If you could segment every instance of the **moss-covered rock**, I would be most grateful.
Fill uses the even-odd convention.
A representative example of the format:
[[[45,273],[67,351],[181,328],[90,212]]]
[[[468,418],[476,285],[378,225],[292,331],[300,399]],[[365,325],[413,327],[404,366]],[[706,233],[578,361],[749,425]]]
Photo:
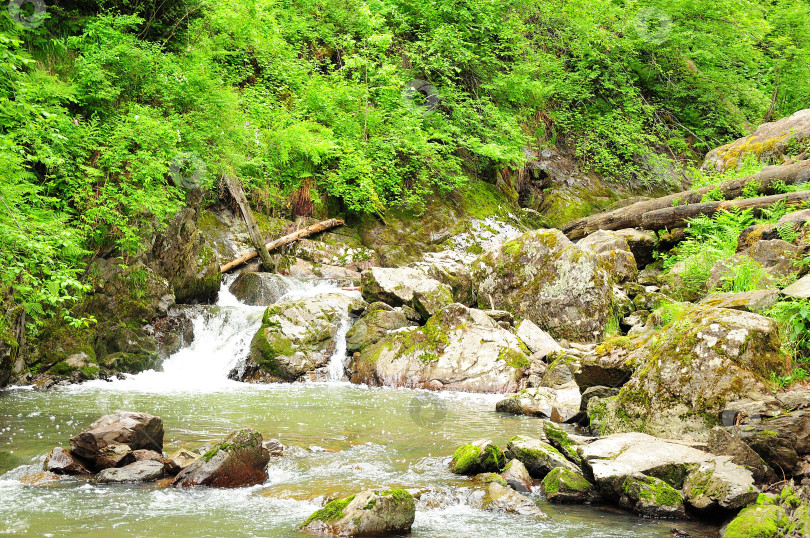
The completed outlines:
[[[323,508],[312,514],[300,527],[304,531],[319,535],[358,536],[385,536],[405,534],[409,533],[415,517],[415,500],[411,494],[401,489],[391,489],[384,491],[366,490],[344,499],[331,501]]]
[[[526,516],[533,516],[537,519],[545,519],[547,516],[530,497],[521,494],[506,486],[496,482],[490,482],[487,486],[486,493],[483,500],[482,507],[485,510],[506,513],[514,513]]]
[[[542,479],[554,468],[563,468],[579,474],[580,469],[555,448],[549,444],[537,439],[526,437],[515,437],[508,442],[505,454],[508,459],[516,459],[522,462],[532,477]]]
[[[723,534],[723,538],[772,538],[780,536],[780,529],[784,529],[787,525],[788,521],[785,511],[777,505],[757,503],[744,509],[727,525]]]
[[[622,494],[619,504],[639,514],[650,517],[675,517],[680,518],[685,516],[685,512],[682,494],[661,479],[638,474],[627,477],[623,483]]]
[[[424,273],[416,269],[407,267],[397,268],[382,268],[376,267],[362,272],[361,291],[364,299],[369,302],[381,301],[392,306],[408,305],[416,310],[425,319],[435,314],[442,308],[454,302],[451,288],[434,279],[430,278]]]
[[[473,278],[477,285],[478,304],[508,310],[519,317],[528,318],[555,337],[589,341],[599,340],[603,335],[611,310],[612,293],[608,275],[593,252],[581,249],[572,243],[559,230],[535,230],[505,243],[495,250],[485,253],[474,262],[472,269]]]
[[[269,452],[263,447],[262,434],[249,428],[245,428],[232,433],[205,453],[201,458],[183,469],[174,479],[171,484],[176,487],[204,486],[228,488],[250,486],[263,483],[266,479],[266,468],[270,458]]]
[[[772,389],[766,380],[771,374],[784,375],[791,361],[782,351],[778,327],[773,319],[747,312],[699,306],[688,309],[649,337],[645,343],[627,355],[626,361],[638,364],[629,380],[621,389],[617,397],[588,403],[592,425],[604,433],[640,431],[669,438],[680,438],[686,435],[705,441],[711,428],[718,423],[720,414],[728,402],[766,394]]]
[[[371,304],[366,312],[355,322],[346,335],[347,348],[349,352],[361,351],[367,347],[378,342],[390,332],[407,327],[415,326],[416,324],[408,319],[404,311],[400,308],[394,309],[380,302]]]
[[[468,308],[456,303],[448,306],[429,319],[423,327],[405,328],[389,333],[375,344],[369,345],[353,357],[349,366],[352,382],[372,385],[399,386],[436,390],[443,389],[482,392],[509,392],[517,389],[519,380],[529,365],[527,351],[515,335],[502,327],[482,311]]]
[[[596,499],[598,495],[594,486],[579,473],[563,468],[558,467],[552,470],[546,475],[541,484],[542,491],[549,501],[563,503],[581,503],[590,502]]]
[[[489,440],[479,440],[474,443],[462,445],[454,452],[451,462],[451,469],[454,473],[469,475],[481,473],[498,473],[503,468],[505,461],[503,452],[499,447]]]

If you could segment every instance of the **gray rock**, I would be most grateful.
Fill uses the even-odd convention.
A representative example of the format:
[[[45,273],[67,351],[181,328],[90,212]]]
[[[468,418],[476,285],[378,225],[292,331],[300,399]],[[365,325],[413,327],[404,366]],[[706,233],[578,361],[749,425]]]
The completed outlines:
[[[546,475],[541,484],[541,488],[547,499],[552,502],[563,503],[584,503],[593,501],[598,498],[598,494],[594,486],[583,477],[581,473],[559,467],[552,470]]]
[[[781,290],[781,293],[786,296],[801,299],[805,299],[810,298],[810,275],[806,275],[795,282]]]
[[[280,298],[293,289],[293,285],[290,279],[274,273],[260,272],[250,272],[246,271],[241,273],[233,282],[229,288],[230,292],[242,302],[249,305],[267,306],[276,303]]]
[[[96,477],[96,482],[101,483],[152,482],[164,477],[164,467],[163,463],[152,460],[141,460],[119,468],[109,468],[101,471]]]
[[[384,268],[374,267],[362,273],[361,293],[367,302],[381,301],[393,306],[407,305],[412,307],[425,319],[432,316],[444,307],[454,302],[451,289],[444,284],[429,277],[417,269],[407,267],[395,268]]]
[[[560,351],[562,349],[558,343],[547,333],[530,320],[526,319],[519,324],[516,329],[516,334],[532,353],[535,357],[542,358],[554,352]]]
[[[515,490],[519,492],[531,492],[532,480],[530,474],[522,462],[516,459],[510,459],[507,463],[501,475],[508,485]]]
[[[506,513],[514,513],[526,516],[533,516],[538,519],[543,519],[549,517],[528,497],[523,495],[508,487],[502,485],[495,482],[490,482],[487,487],[487,492],[484,498],[482,508],[490,511]]]
[[[593,398],[609,398],[618,395],[619,389],[614,387],[596,386],[586,388],[581,397],[580,412],[587,412],[588,402]]]
[[[385,491],[366,490],[346,499],[333,501],[314,513],[302,524],[301,529],[313,534],[345,536],[385,536],[405,534],[409,533],[415,517],[415,502],[413,496],[405,490],[396,489]]]
[[[700,304],[715,307],[727,308],[751,312],[760,312],[769,309],[778,301],[779,295],[779,290],[775,289],[769,290],[759,290],[744,292],[712,293],[700,301]]]
[[[373,309],[357,320],[346,335],[347,348],[349,352],[361,351],[368,346],[376,343],[389,333],[401,328],[415,326],[416,324],[408,319],[401,308],[387,310],[382,308]],[[374,303],[380,305],[385,303]]]
[[[326,364],[335,345],[335,338],[341,323],[345,323],[351,312],[360,308],[362,304],[361,300],[339,293],[329,293],[292,301],[286,301],[272,305],[265,311],[262,326],[254,337],[251,344],[250,358],[258,367],[282,380],[293,381],[305,374]]]
[[[766,462],[774,469],[780,469],[787,474],[793,474],[798,473],[802,456],[810,454],[810,409],[801,409],[773,418],[767,418],[760,422],[735,429],[734,432]]]
[[[477,286],[478,304],[508,310],[521,317],[531,320],[554,337],[587,341],[599,340],[603,336],[606,323],[611,313],[611,289],[609,276],[600,263],[597,255],[573,244],[558,230],[534,230],[505,243],[496,250],[484,254],[473,263],[472,274]]]
[[[480,310],[469,309],[458,303],[448,306],[429,319],[423,327],[405,328],[393,332],[353,357],[349,366],[352,382],[372,385],[399,386],[436,390],[443,389],[479,392],[510,392],[516,390],[523,371],[530,365],[525,349],[515,335],[504,329]]]
[[[613,233],[620,237],[624,238],[628,246],[634,257],[638,267],[642,268],[653,262],[654,258],[653,254],[656,250],[657,238],[654,232],[646,230],[631,229],[616,230]]]
[[[754,480],[751,472],[739,465],[719,459],[700,463],[698,467],[690,471],[685,480],[683,487],[684,498],[693,508],[703,511],[710,511],[719,507],[730,510],[740,509],[755,501],[760,493],[754,485]]]
[[[740,465],[750,470],[757,484],[771,483],[775,482],[777,477],[773,470],[768,466],[760,456],[736,435],[732,433],[734,429],[728,430],[721,427],[714,427],[710,433],[707,448],[713,454],[730,456],[733,463]]]
[[[172,476],[176,475],[181,471],[201,458],[201,454],[197,454],[184,449],[180,449],[171,454],[165,461],[164,467],[166,472]],[[206,449],[203,453],[207,452]]]
[[[556,422],[566,422],[572,419],[579,411],[581,400],[579,390],[573,383],[571,386],[558,388],[540,387],[529,388],[497,402],[496,407],[497,412],[517,414],[552,419]]]
[[[43,466],[43,470],[57,474],[82,475],[91,474],[84,464],[77,458],[72,455],[69,450],[59,447],[55,447],[47,456]]]
[[[611,231],[599,230],[584,238],[577,243],[578,247],[591,250],[597,255],[601,263],[614,282],[621,282],[633,280],[637,277],[638,270],[635,258],[624,235]]]
[[[563,468],[580,474],[580,469],[559,452],[556,448],[538,439],[523,437],[516,437],[508,442],[505,454],[508,459],[516,459],[522,462],[532,477],[537,478],[543,478],[554,468]]]

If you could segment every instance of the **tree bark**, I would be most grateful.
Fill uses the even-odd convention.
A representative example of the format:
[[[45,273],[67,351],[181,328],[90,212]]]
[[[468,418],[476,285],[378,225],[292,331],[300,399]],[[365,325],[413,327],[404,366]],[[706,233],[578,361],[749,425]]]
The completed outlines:
[[[268,252],[295,241],[332,228],[343,225],[344,221],[340,219],[328,219],[328,220],[317,223],[282,237],[264,245]],[[241,265],[254,258],[259,254],[254,250],[226,264],[221,266],[221,273],[225,273]]]
[[[253,216],[251,209],[242,189],[241,182],[234,176],[226,175],[223,176],[225,184],[239,207],[242,216],[252,243],[260,258],[263,269],[268,272],[275,272],[275,266],[265,245],[263,237]]]
[[[645,213],[670,208],[674,206],[700,203],[704,195],[718,188],[725,199],[732,199],[740,196],[748,182],[759,182],[758,194],[775,194],[774,185],[780,180],[787,184],[810,180],[810,159],[787,165],[768,167],[756,174],[742,178],[726,181],[719,184],[681,192],[654,199],[635,203],[626,207],[582,218],[564,225],[561,229],[572,240],[580,239],[598,230],[616,230],[641,226],[642,219]]]
[[[720,210],[727,210],[733,207],[743,209],[768,207],[779,201],[784,201],[786,205],[795,205],[810,199],[810,190],[755,198],[700,203],[677,206],[648,212],[643,215],[640,227],[647,230],[659,230],[683,226],[687,220],[701,216],[710,216]]]

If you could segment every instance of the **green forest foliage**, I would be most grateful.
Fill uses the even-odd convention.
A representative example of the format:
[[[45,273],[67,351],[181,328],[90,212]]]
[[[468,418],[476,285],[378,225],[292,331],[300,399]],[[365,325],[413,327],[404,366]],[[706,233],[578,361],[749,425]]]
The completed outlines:
[[[709,149],[743,134],[769,114],[776,119],[810,104],[810,6],[793,0],[677,0],[655,3],[608,0],[505,0],[472,2],[456,0],[165,0],[50,0],[44,23],[33,29],[13,22],[3,5],[0,21],[0,299],[24,305],[33,318],[68,314],[72,299],[84,289],[79,279],[89,252],[113,252],[124,257],[138,250],[144,237],[183,204],[183,189],[176,187],[166,171],[177,154],[196,154],[206,168],[195,170],[212,198],[221,174],[234,173],[244,182],[255,208],[289,217],[291,201],[304,192],[323,214],[381,214],[394,207],[419,212],[427,195],[454,189],[471,177],[491,180],[499,169],[522,167],[524,146],[557,146],[574,151],[585,168],[611,177],[656,182],[656,170],[674,161],[695,162]],[[434,85],[441,100],[431,115],[402,93],[407,82],[419,79]]]

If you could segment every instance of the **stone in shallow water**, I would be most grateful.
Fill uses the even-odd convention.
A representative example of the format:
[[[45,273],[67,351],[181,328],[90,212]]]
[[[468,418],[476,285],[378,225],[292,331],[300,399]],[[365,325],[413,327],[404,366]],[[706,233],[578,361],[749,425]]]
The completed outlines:
[[[49,453],[42,468],[46,471],[58,474],[67,474],[76,475],[91,474],[82,462],[75,457],[67,450],[60,447],[56,447]]]
[[[473,443],[463,445],[454,452],[451,463],[451,470],[457,474],[464,474],[468,475],[473,474],[490,472],[495,473],[499,472],[505,462],[503,453],[499,447],[489,440],[484,439]]]
[[[169,456],[165,462],[165,469],[168,474],[175,475],[193,463],[200,459],[201,455],[189,451],[184,449],[180,449]],[[203,453],[207,452],[206,449]]]
[[[626,478],[623,485],[623,493],[619,501],[620,505],[644,516],[669,518],[670,517],[681,518],[685,517],[685,512],[682,494],[662,480],[640,474],[635,474]]]
[[[114,445],[126,445],[130,450],[147,449],[162,452],[164,432],[162,418],[144,413],[124,411],[104,416],[90,425],[86,430],[70,439],[71,453],[80,458],[87,459],[96,466],[96,471],[109,467],[108,463],[114,460],[116,465],[124,458],[117,459],[118,453],[125,450]]]
[[[262,434],[248,428],[231,433],[226,439],[216,445],[199,459],[181,471],[171,484],[176,487],[203,486],[230,488],[256,485],[264,482],[266,478],[266,468],[270,458],[268,451],[262,445]]]
[[[518,492],[531,492],[532,480],[530,475],[524,464],[519,460],[515,459],[511,459],[506,465],[501,475],[508,485]]]
[[[401,489],[392,489],[385,491],[366,490],[345,499],[333,501],[314,513],[302,524],[301,529],[316,535],[361,536],[389,536],[409,533],[415,518],[415,501],[411,494]]]
[[[553,502],[568,503],[583,503],[595,500],[598,496],[596,490],[593,485],[584,478],[581,474],[562,467],[559,467],[552,470],[546,475],[541,484],[542,490],[548,500]]]
[[[544,478],[552,469],[560,467],[574,472],[579,473],[580,469],[566,458],[555,448],[549,444],[537,439],[525,437],[515,437],[508,442],[505,454],[507,458],[520,460],[533,478]]]
[[[487,485],[487,491],[483,501],[482,508],[486,510],[532,516],[539,519],[543,519],[549,517],[528,497],[523,495],[508,487],[502,485],[496,482],[492,482]]]
[[[164,477],[164,467],[163,463],[152,460],[142,460],[130,464],[120,468],[111,468],[103,470],[96,476],[96,482],[101,483],[152,482]]]

